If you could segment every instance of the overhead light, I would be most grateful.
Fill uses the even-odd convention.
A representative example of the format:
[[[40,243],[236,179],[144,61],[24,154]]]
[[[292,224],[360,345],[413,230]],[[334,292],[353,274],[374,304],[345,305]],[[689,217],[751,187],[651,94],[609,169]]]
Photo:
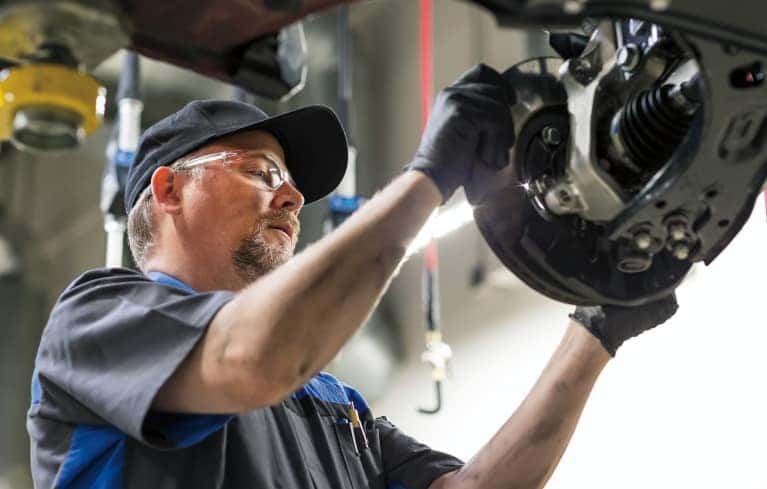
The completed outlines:
[[[413,241],[407,251],[406,258],[422,250],[427,245],[431,238],[438,239],[443,237],[461,228],[467,224],[473,221],[473,208],[466,200],[459,203],[443,209],[439,209],[431,216],[422,229]]]
[[[18,271],[19,267],[19,261],[10,244],[7,239],[0,235],[0,277],[12,274]]]

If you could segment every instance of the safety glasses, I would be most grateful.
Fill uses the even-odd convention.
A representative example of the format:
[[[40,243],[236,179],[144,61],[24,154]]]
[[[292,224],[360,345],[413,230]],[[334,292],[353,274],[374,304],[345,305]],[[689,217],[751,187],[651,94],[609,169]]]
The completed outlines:
[[[224,166],[234,169],[252,179],[264,190],[277,190],[283,183],[287,182],[296,187],[295,183],[287,172],[281,169],[272,157],[262,152],[242,151],[224,151],[204,155],[180,161],[174,168],[178,170],[186,170],[222,160]]]

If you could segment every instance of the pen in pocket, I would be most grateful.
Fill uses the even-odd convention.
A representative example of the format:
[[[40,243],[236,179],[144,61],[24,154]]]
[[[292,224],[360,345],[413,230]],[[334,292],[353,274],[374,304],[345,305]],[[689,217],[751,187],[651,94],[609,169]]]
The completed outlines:
[[[368,448],[368,442],[365,430],[360,420],[358,412],[354,406],[353,401],[350,401],[348,407],[349,417],[352,434],[352,438],[355,445],[355,449],[357,453]]]

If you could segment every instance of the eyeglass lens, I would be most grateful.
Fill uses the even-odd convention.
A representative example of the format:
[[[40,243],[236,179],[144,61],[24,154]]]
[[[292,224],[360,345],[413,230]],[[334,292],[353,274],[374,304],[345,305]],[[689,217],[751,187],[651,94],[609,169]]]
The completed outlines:
[[[243,172],[259,180],[270,189],[274,190],[280,187],[286,179],[286,176],[276,163],[265,157],[249,157],[244,155],[238,156],[231,158],[231,163],[235,165]]]

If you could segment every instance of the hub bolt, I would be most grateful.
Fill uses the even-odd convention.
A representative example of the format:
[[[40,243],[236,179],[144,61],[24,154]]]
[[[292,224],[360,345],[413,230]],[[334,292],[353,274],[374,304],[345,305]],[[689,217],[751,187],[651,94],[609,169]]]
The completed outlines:
[[[689,258],[690,254],[690,247],[685,243],[678,243],[672,247],[672,252],[673,256],[679,260],[685,260]]]
[[[618,49],[615,55],[617,64],[625,71],[633,71],[639,65],[640,59],[640,52],[638,47],[634,44],[627,44]]]
[[[652,245],[652,236],[647,232],[643,231],[635,234],[634,240],[636,247],[641,250],[645,250],[649,249]]]
[[[673,241],[680,241],[684,239],[686,235],[686,228],[683,224],[678,223],[672,224],[669,228],[669,232],[670,236]]]
[[[558,146],[562,141],[562,136],[559,130],[552,126],[546,126],[542,132],[542,138],[545,144],[549,146]]]

